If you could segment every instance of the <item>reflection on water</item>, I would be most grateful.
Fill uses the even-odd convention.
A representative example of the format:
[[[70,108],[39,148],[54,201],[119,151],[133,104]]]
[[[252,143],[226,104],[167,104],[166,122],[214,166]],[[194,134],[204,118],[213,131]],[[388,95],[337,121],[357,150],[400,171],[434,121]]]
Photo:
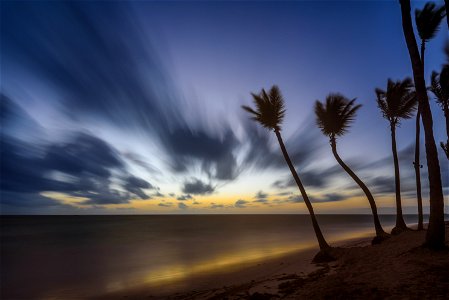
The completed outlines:
[[[96,293],[116,291],[142,284],[150,286],[187,284],[186,279],[195,275],[237,269],[244,265],[317,246],[308,215],[197,215],[193,216],[64,216],[2,217],[1,228],[1,242],[2,258],[1,271],[2,295],[6,298],[43,297],[47,298],[71,295],[75,297],[84,297]],[[373,235],[371,216],[351,215],[320,215],[319,221],[328,240],[332,242],[345,239]],[[383,222],[386,226],[393,226],[394,216],[383,216]]]

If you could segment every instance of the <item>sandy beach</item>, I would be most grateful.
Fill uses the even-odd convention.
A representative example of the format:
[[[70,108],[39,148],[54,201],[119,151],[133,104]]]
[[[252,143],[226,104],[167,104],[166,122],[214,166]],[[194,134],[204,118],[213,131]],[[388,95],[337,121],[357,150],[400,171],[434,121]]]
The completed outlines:
[[[355,239],[333,244],[336,261],[323,264],[312,264],[311,261],[318,249],[310,249],[261,262],[245,265],[233,270],[220,270],[192,277],[186,286],[162,286],[150,289],[144,286],[100,296],[95,299],[262,299],[377,299],[446,299],[449,294],[449,251],[433,252],[420,246],[424,240],[425,231],[410,231],[391,238],[379,245],[370,246],[370,238]],[[449,224],[447,224],[446,234],[449,234]]]

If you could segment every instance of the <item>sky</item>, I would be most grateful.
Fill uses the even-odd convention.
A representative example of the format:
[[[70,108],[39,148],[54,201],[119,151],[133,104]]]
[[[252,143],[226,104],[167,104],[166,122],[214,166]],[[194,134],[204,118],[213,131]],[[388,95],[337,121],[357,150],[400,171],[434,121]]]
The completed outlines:
[[[394,174],[389,124],[382,116],[376,104],[375,87],[385,89],[388,77],[397,80],[413,75],[401,25],[400,8],[398,1],[284,1],[280,2],[228,1],[44,2],[17,2],[1,1],[1,184],[0,213],[5,214],[142,214],[307,213],[306,208],[292,179],[273,134],[249,119],[240,105],[252,105],[251,94],[278,84],[283,94],[287,110],[282,129],[284,141],[317,213],[370,213],[369,206],[364,194],[334,160],[327,138],[316,127],[313,109],[316,100],[323,101],[328,93],[339,92],[363,105],[349,132],[338,140],[338,150],[342,158],[365,182],[375,196],[380,213],[394,213]],[[414,119],[402,121],[397,133],[404,213],[416,213],[415,177],[412,162],[414,158]],[[427,44],[425,74],[427,80],[433,70],[439,71],[445,60],[443,49],[448,35],[445,19],[437,36]],[[430,94],[436,143],[445,139],[444,115]],[[439,147],[439,153],[447,213],[449,204],[449,169],[447,160]],[[428,185],[423,142],[421,150],[424,209],[428,211]],[[412,11],[423,6],[425,2],[412,2]]]

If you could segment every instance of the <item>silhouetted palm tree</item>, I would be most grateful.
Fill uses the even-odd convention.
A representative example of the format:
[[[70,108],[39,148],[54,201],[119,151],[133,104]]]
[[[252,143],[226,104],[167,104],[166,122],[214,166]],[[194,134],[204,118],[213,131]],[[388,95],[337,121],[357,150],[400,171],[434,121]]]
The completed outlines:
[[[418,9],[415,10],[415,20],[418,32],[421,39],[421,61],[424,70],[425,52],[426,42],[435,37],[436,33],[437,33],[441,22],[445,15],[445,10],[444,6],[438,7],[432,2],[427,2],[422,10]],[[422,166],[420,162],[420,108],[418,104],[418,108],[416,116],[415,157],[414,166],[415,172],[417,196],[418,208],[418,230],[423,230],[423,216],[422,201],[421,186],[420,169]]]
[[[444,64],[441,73],[432,72],[431,79],[431,85],[429,89],[432,91],[436,98],[437,103],[440,105],[444,113],[446,123],[447,141],[446,143],[442,142],[440,144],[446,155],[449,160],[449,44],[445,47],[448,63]]]
[[[302,183],[287,152],[280,133],[282,123],[285,113],[284,100],[278,87],[274,85],[267,94],[263,88],[259,95],[252,93],[253,100],[255,105],[255,110],[247,106],[242,106],[243,109],[253,115],[252,119],[256,121],[266,128],[274,131],[278,140],[281,150],[296,183],[300,191],[311,217],[314,230],[321,250],[326,251],[330,248],[323,235],[315,216],[313,208]]]
[[[357,110],[362,106],[360,105],[354,105],[355,99],[350,100],[340,94],[331,94],[326,97],[326,103],[324,104],[316,100],[315,111],[317,124],[323,134],[329,137],[333,155],[342,168],[345,170],[364,192],[369,202],[374,219],[374,224],[376,232],[376,237],[373,241],[373,243],[378,243],[388,236],[382,228],[378,215],[375,201],[371,193],[367,187],[351,169],[343,162],[338,153],[336,140],[338,136],[344,135],[348,130],[352,122],[354,121]]]
[[[410,0],[399,0],[401,9],[402,25],[404,35],[412,67],[416,92],[418,98],[420,102],[421,112],[421,117],[424,130],[427,162],[429,183],[430,209],[429,224],[427,229],[425,246],[434,249],[438,249],[446,247],[445,246],[444,202],[441,177],[438,155],[433,132],[433,120],[428,98],[424,76],[424,71],[421,61],[412,25],[411,14]]]
[[[378,106],[382,112],[384,118],[388,120],[390,124],[392,144],[392,149],[394,162],[395,174],[396,207],[397,208],[396,225],[391,233],[395,234],[407,229],[402,213],[400,187],[400,178],[399,165],[396,146],[396,129],[401,119],[408,119],[412,117],[417,103],[416,96],[413,90],[413,85],[410,78],[407,78],[403,81],[399,81],[395,82],[389,79],[387,85],[387,90],[376,89],[377,100]]]

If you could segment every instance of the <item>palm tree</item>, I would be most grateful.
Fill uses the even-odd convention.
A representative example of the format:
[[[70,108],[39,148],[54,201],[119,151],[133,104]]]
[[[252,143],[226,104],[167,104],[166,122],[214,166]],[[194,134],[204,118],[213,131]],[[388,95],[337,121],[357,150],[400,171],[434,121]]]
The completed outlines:
[[[416,9],[415,12],[415,20],[418,32],[421,39],[421,56],[420,56],[423,68],[424,70],[424,57],[426,42],[435,37],[441,22],[445,15],[445,10],[444,6],[436,7],[436,4],[432,2],[427,2],[422,10]],[[423,216],[422,201],[421,186],[420,169],[422,166],[420,163],[420,108],[418,103],[418,108],[416,116],[415,157],[414,165],[416,182],[418,209],[418,230],[423,230]]]
[[[326,253],[330,248],[322,233],[318,223],[311,203],[303,185],[299,177],[289,156],[282,139],[280,131],[281,131],[281,126],[285,113],[284,100],[278,87],[275,85],[269,90],[268,94],[264,89],[258,94],[251,93],[256,109],[246,106],[241,107],[252,115],[252,119],[260,123],[264,127],[270,130],[273,130],[276,135],[278,141],[285,160],[300,191],[311,217],[314,230],[322,253]]]
[[[344,135],[348,130],[352,122],[354,121],[357,110],[362,106],[360,105],[354,105],[355,99],[350,100],[340,94],[331,94],[326,97],[326,104],[316,101],[315,107],[316,121],[323,134],[329,137],[333,155],[342,168],[345,170],[364,192],[369,202],[374,219],[374,224],[376,232],[376,237],[373,241],[373,243],[379,243],[388,236],[385,232],[382,227],[377,213],[377,209],[375,201],[371,193],[367,187],[351,169],[343,162],[338,153],[336,140],[338,136]]]
[[[444,201],[443,194],[439,160],[433,132],[433,120],[428,98],[424,76],[424,69],[423,69],[412,25],[411,14],[410,0],[399,0],[401,9],[402,26],[413,72],[416,94],[420,102],[421,116],[424,130],[429,184],[430,208],[430,212],[428,229],[426,235],[426,239],[425,246],[434,249],[440,249],[445,247]]]
[[[445,49],[447,54],[448,62],[443,67],[441,73],[432,72],[431,79],[431,85],[429,89],[432,91],[436,98],[437,103],[441,106],[442,110],[443,110],[446,122],[447,141],[446,143],[442,142],[440,144],[446,155],[449,160],[449,43]]]
[[[392,149],[394,162],[395,174],[396,207],[397,211],[396,220],[396,225],[391,234],[396,234],[407,229],[402,213],[400,187],[400,178],[399,165],[396,146],[396,129],[401,119],[408,119],[412,117],[417,103],[415,94],[413,90],[413,85],[410,78],[407,78],[403,81],[399,81],[395,82],[389,79],[387,85],[387,90],[376,89],[377,100],[378,106],[382,112],[384,118],[388,120],[390,124],[392,144]]]

